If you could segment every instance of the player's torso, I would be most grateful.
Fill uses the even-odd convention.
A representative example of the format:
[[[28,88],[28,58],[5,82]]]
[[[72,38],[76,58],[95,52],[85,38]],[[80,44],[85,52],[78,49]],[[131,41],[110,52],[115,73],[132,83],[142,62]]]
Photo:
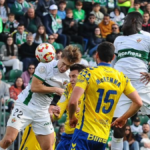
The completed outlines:
[[[67,104],[66,112],[67,116],[65,124],[65,133],[68,134],[73,134],[75,129],[76,128],[71,128],[69,124],[69,111],[68,106]],[[78,102],[78,110],[80,111],[81,104],[84,98],[84,93],[80,98]],[[71,98],[72,90],[73,90],[72,87],[71,87],[69,88],[68,89],[68,99],[67,100],[69,105],[70,96]],[[77,113],[75,113],[75,115],[77,118],[78,120],[79,116],[79,112]],[[69,85],[71,86],[71,84]]]
[[[118,55],[117,58],[118,59],[114,67],[116,69],[122,72],[130,78],[132,80],[141,78],[140,77],[140,72],[147,72],[147,64],[149,56],[150,46],[150,36],[145,35],[141,34],[133,34],[135,35],[125,36],[120,36],[116,39],[114,43],[115,47],[115,53],[119,54]]]
[[[110,67],[101,66],[96,68],[96,66],[91,72],[90,70],[89,76],[86,76],[86,78],[89,78],[89,83],[88,87],[85,92],[85,100],[84,100],[80,111],[80,115],[78,123],[77,128],[82,130],[83,131],[104,139],[107,139],[109,134],[110,126],[114,112],[115,108],[120,96],[123,91],[125,82],[123,82],[122,77],[119,72],[114,69]]]
[[[22,101],[25,104],[32,107],[36,107],[39,108],[39,107],[44,109],[48,107],[50,107],[49,106],[51,102],[53,97],[53,93],[48,94],[36,93],[32,93],[31,90],[31,84],[29,84],[27,88],[19,95],[18,99]],[[69,71],[67,71],[64,73],[60,73],[57,67],[57,61],[56,62],[55,60],[51,62],[47,68],[47,72],[45,81],[42,83],[46,86],[51,87],[56,87],[65,88],[65,87],[69,81]],[[39,71],[42,75],[42,68],[40,68]]]

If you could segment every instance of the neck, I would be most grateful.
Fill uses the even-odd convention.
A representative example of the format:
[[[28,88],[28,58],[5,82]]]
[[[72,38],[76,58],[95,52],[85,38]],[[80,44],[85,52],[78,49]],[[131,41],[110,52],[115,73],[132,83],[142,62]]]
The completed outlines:
[[[148,24],[148,21],[143,21],[144,24]]]
[[[17,89],[23,89],[21,87],[17,87]]]
[[[55,18],[56,16],[56,14],[52,16]]]
[[[27,44],[31,46],[33,44],[29,42]]]
[[[2,4],[0,4],[0,7],[5,6]]]
[[[60,11],[64,11],[64,9],[60,8]]]

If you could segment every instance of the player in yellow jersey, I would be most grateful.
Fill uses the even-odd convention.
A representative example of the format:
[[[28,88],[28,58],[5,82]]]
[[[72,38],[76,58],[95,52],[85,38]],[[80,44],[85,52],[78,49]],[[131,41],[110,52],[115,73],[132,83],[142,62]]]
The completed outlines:
[[[96,59],[98,67],[89,68],[82,71],[78,77],[78,79],[71,96],[69,104],[69,118],[70,126],[74,127],[76,126],[72,139],[72,143],[69,150],[105,150],[106,144],[109,134],[110,128],[114,112],[119,99],[122,93],[123,93],[132,100],[132,103],[129,110],[122,116],[114,121],[112,124],[116,126],[121,128],[126,123],[127,119],[136,113],[142,105],[142,101],[137,92],[131,84],[129,79],[123,74],[112,68],[110,64],[114,57],[114,47],[112,43],[104,42],[98,46],[96,54]],[[78,101],[83,93],[85,94],[85,98],[82,105],[80,109],[80,113],[79,118],[77,124],[77,119],[75,115],[77,108]]]
[[[76,128],[71,128],[69,124],[69,120],[68,107],[70,97],[73,89],[76,83],[77,78],[80,71],[86,68],[85,66],[79,64],[75,64],[70,67],[70,72],[69,76],[70,78],[70,82],[67,86],[65,90],[65,91],[61,97],[61,98],[56,107],[57,110],[57,107],[60,107],[60,114],[54,115],[54,120],[57,120],[62,117],[63,114],[66,110],[67,116],[67,118],[65,124],[65,133],[62,134],[60,143],[58,145],[56,149],[57,150],[68,150],[71,143],[72,136],[74,132],[74,129]],[[82,100],[83,102],[84,95],[82,95],[79,100],[78,102],[78,106],[77,113],[75,115],[78,119],[79,115],[79,112],[81,104]]]

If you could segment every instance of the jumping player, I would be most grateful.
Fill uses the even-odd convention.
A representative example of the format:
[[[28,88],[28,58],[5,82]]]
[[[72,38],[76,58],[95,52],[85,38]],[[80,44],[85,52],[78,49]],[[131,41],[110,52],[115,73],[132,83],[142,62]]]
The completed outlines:
[[[4,137],[0,142],[0,150],[4,150],[11,145],[14,140],[15,140],[17,136],[19,131],[23,130],[27,125],[31,124],[34,132],[42,150],[52,150],[52,146],[54,141],[54,130],[51,122],[50,117],[48,110],[50,104],[52,100],[53,94],[54,93],[60,95],[65,91],[62,89],[67,82],[66,77],[68,77],[69,73],[67,70],[75,63],[80,61],[80,52],[78,48],[71,46],[67,46],[64,50],[62,54],[61,59],[57,61],[55,60],[49,63],[39,63],[39,64],[36,69],[32,80],[32,83],[28,85],[24,91],[22,91],[20,95],[19,95],[14,108],[8,121],[7,126],[6,132]],[[60,88],[58,88],[58,84]]]
[[[145,84],[141,82],[141,76],[140,72],[148,72],[148,66],[150,47],[150,37],[149,35],[144,33],[145,32],[140,32],[142,28],[142,23],[143,19],[140,13],[136,12],[134,12],[127,14],[122,28],[123,34],[123,36],[121,36],[117,37],[114,43],[117,62],[115,64],[114,68],[122,72],[130,79],[132,84],[137,91],[141,98],[143,102],[143,107],[142,105],[141,110],[142,114],[150,115],[150,84],[145,85]],[[123,139],[125,131],[125,126],[122,128],[114,128],[114,133],[111,144],[111,150],[122,150],[123,148]],[[123,94],[120,98],[120,99],[117,105],[114,115],[115,118],[119,117],[126,112],[129,108],[131,103],[130,99]]]
[[[69,76],[70,78],[70,82],[67,86],[65,90],[65,91],[61,97],[61,98],[56,107],[60,107],[60,114],[54,115],[54,120],[57,120],[62,117],[63,113],[66,111],[67,116],[65,124],[65,133],[62,134],[60,143],[58,145],[56,149],[57,150],[69,150],[69,147],[71,143],[72,136],[74,132],[74,129],[76,128],[71,128],[69,124],[69,120],[68,107],[70,97],[73,89],[76,83],[77,79],[78,76],[80,71],[86,68],[85,66],[79,64],[75,64],[70,67],[70,72]],[[79,113],[80,107],[84,97],[84,95],[82,95],[79,100],[78,103],[78,107],[76,115],[77,119],[79,117]],[[56,112],[58,112],[57,109]]]
[[[130,108],[119,118],[114,122],[112,124],[113,125],[121,127],[125,124],[128,118],[136,113],[142,105],[142,102],[138,94],[134,88],[131,84],[129,79],[123,74],[112,68],[110,64],[114,57],[114,47],[112,43],[104,42],[98,46],[96,54],[96,59],[98,67],[89,68],[82,71],[78,77],[78,79],[71,96],[69,104],[69,114],[70,124],[72,127],[76,127],[75,131],[72,138],[72,143],[69,150],[82,150],[80,149],[89,150],[105,150],[106,143],[109,135],[110,128],[114,112],[119,99],[122,93],[128,96],[132,101]],[[77,117],[76,119],[75,113],[77,109],[78,101],[83,93],[85,94],[85,98],[82,106],[81,104],[79,119],[77,124]]]

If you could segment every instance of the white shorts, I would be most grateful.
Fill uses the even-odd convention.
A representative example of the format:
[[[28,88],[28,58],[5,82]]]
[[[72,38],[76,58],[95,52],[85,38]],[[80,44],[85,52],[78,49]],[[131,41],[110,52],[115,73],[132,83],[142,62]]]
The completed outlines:
[[[18,130],[19,131],[24,130],[27,125],[32,124],[32,126],[33,130],[36,135],[46,135],[50,134],[54,132],[54,130],[53,126],[51,122],[50,115],[48,111],[44,111],[40,109],[39,110],[29,107],[26,105],[22,103],[16,103],[13,110],[7,123],[7,126],[10,126]]]
[[[138,80],[139,81],[132,81],[132,85],[134,86],[141,98],[143,102],[143,106],[140,109],[142,114],[145,115],[150,115],[150,82],[149,84],[145,86],[143,83]],[[130,99],[123,94],[122,94],[117,105],[114,113],[114,117],[119,117],[123,115],[129,108],[132,102]]]

